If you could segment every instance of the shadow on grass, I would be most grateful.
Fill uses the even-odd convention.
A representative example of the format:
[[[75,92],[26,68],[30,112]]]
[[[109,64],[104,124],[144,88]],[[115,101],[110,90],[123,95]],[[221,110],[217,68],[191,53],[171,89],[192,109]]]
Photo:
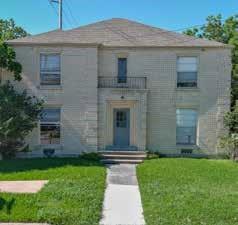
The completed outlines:
[[[0,210],[2,210],[6,209],[6,213],[9,214],[11,214],[11,211],[15,203],[15,198],[10,198],[12,199],[8,201],[1,197],[0,198]]]
[[[18,159],[6,160],[0,161],[0,173],[22,172],[26,171],[35,170],[45,170],[49,169],[62,167],[69,166],[91,167],[104,167],[104,165],[100,162],[99,157],[91,157],[93,158],[83,156],[82,157],[74,158],[59,158],[55,157],[51,158],[45,158],[23,159]]]

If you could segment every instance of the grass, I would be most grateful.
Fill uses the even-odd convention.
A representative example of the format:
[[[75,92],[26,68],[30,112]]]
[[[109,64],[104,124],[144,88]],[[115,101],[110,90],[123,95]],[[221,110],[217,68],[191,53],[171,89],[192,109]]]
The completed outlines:
[[[106,172],[104,167],[96,160],[91,160],[75,158],[54,158],[50,159],[34,159],[18,160],[0,161],[0,180],[36,180],[45,179],[50,181],[41,191],[36,194],[18,194],[0,193],[0,222],[46,222],[54,225],[91,225],[98,224],[101,216],[102,205],[105,186],[105,180]]]
[[[142,200],[145,218],[148,225],[238,225],[238,164],[227,160],[188,159],[183,159],[160,159],[148,160],[137,167],[137,173]]]

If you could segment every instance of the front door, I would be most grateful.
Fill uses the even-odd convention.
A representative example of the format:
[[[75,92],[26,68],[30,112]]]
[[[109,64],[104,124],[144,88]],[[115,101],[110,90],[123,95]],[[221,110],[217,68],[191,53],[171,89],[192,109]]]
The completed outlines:
[[[114,109],[114,145],[117,146],[129,146],[130,142],[130,109],[126,109]]]

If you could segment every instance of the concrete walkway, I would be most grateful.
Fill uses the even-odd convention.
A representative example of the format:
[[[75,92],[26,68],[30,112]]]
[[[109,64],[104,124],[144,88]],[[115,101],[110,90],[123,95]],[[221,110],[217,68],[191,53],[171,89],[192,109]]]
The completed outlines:
[[[46,180],[39,180],[35,181],[0,181],[0,192],[17,193],[36,193],[41,190],[46,183],[48,183],[48,181]]]
[[[100,222],[100,225],[143,225],[145,224],[139,189],[136,176],[136,166],[127,164],[120,164],[118,165],[112,165],[108,166],[107,175],[107,186],[104,199],[103,217]]]

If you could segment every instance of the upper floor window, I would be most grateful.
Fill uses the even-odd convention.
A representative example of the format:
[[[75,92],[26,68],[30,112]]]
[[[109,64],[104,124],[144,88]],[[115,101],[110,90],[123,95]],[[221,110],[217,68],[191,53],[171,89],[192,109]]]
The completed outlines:
[[[178,57],[177,62],[177,87],[197,87],[197,57]]]
[[[40,84],[43,85],[60,85],[60,54],[41,54],[40,57]]]
[[[193,145],[196,144],[197,123],[197,111],[192,109],[177,109],[176,112],[176,119],[177,123],[176,130],[176,140],[177,144],[189,144]]]
[[[60,109],[58,108],[48,108],[43,110],[40,122],[40,140],[41,144],[60,144]]]
[[[118,83],[126,83],[127,81],[127,58],[118,58]]]

